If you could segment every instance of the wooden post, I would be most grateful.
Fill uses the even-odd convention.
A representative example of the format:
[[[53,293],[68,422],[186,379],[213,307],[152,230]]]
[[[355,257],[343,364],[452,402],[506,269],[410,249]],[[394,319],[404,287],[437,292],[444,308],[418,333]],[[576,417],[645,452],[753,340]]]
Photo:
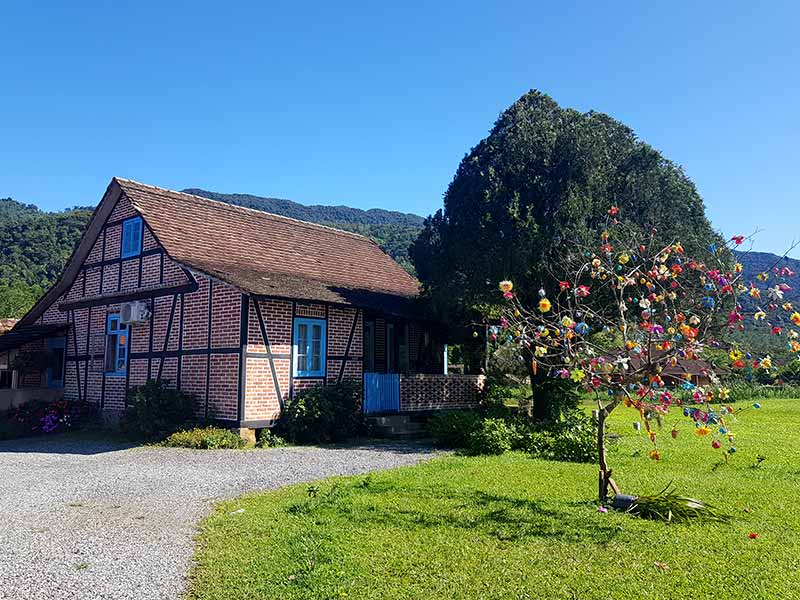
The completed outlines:
[[[597,445],[599,461],[598,492],[598,498],[601,503],[607,503],[609,487],[613,490],[615,494],[619,494],[620,490],[612,478],[612,470],[608,468],[606,459],[605,436],[605,425],[609,412],[606,408],[600,408],[596,411],[592,411],[597,423]]]
[[[605,422],[607,415],[606,411],[601,408],[596,412],[597,416],[597,445],[599,461],[598,496],[601,503],[606,503],[608,496],[609,476],[605,448]]]

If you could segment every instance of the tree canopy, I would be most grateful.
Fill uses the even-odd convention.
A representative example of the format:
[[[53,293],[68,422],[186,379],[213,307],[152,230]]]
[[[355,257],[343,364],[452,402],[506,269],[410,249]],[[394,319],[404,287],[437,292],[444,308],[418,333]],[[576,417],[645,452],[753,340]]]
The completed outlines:
[[[423,231],[411,248],[411,255],[429,301],[442,317],[467,321],[476,305],[495,301],[496,281],[511,278],[525,289],[537,289],[549,279],[542,267],[548,254],[566,240],[579,241],[596,234],[610,204],[618,205],[630,221],[648,230],[653,224],[665,224],[657,236],[666,243],[679,238],[688,246],[716,237],[705,215],[703,202],[693,183],[680,168],[637,137],[630,128],[607,115],[592,111],[585,113],[562,107],[542,92],[530,91],[500,115],[488,137],[478,143],[463,159],[444,197],[444,208],[426,220]]]

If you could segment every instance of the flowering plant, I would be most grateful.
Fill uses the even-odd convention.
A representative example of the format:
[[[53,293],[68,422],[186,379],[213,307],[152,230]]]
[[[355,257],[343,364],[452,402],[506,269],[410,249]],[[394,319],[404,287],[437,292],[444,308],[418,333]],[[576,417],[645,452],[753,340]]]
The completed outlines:
[[[76,402],[62,399],[52,402],[32,401],[20,406],[10,413],[8,419],[18,427],[22,434],[32,435],[40,433],[50,434],[78,428],[84,426],[93,415],[95,411],[94,405],[83,402]]]

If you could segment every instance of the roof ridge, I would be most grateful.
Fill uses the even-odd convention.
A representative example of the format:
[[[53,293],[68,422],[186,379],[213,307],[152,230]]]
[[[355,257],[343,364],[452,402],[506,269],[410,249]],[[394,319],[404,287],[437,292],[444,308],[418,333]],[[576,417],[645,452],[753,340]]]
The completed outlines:
[[[370,238],[364,235],[333,227],[282,215],[266,211],[238,205],[197,195],[152,185],[133,180],[120,177],[114,177],[118,182],[129,183],[157,190],[174,194],[178,194],[191,198],[216,204],[234,210],[238,210],[256,213],[294,222],[304,226],[323,229],[339,234],[348,235],[366,241],[371,244],[378,246],[376,242]]]

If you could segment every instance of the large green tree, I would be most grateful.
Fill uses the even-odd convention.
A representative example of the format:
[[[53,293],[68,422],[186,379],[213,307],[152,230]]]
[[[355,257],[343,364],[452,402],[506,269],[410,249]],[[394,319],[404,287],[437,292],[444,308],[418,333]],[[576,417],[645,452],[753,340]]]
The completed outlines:
[[[475,318],[475,306],[497,301],[497,282],[509,278],[522,289],[533,290],[552,285],[549,264],[555,248],[594,237],[612,204],[620,207],[627,219],[643,228],[665,223],[657,236],[667,242],[678,238],[690,246],[716,238],[704,212],[704,204],[693,183],[680,168],[637,137],[631,129],[608,115],[592,111],[585,113],[560,107],[552,98],[538,91],[529,91],[499,116],[488,137],[478,143],[461,162],[444,198],[444,208],[426,220],[423,232],[411,248],[411,255],[426,296],[434,310],[449,321],[467,323]],[[544,402],[539,404],[540,417],[548,412]]]

